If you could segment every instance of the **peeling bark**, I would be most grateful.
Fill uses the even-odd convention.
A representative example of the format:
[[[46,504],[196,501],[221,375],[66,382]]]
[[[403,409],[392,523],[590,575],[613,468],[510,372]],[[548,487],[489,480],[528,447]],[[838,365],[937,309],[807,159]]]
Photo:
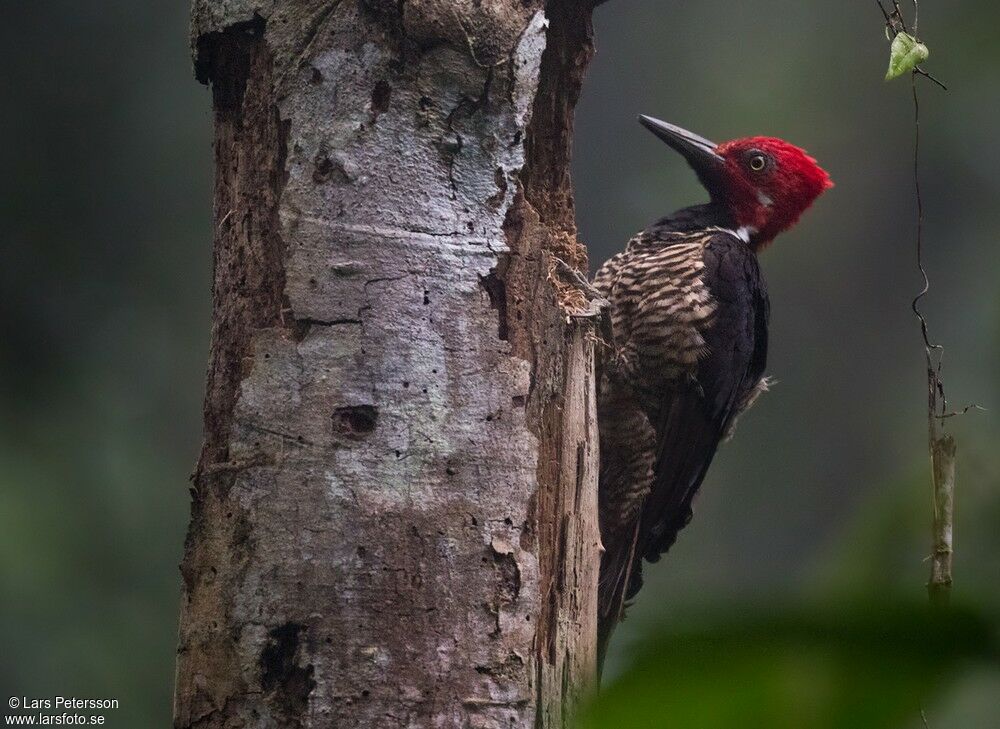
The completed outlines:
[[[197,76],[212,84],[216,134],[214,322],[205,406],[205,442],[195,475],[191,522],[181,569],[184,583],[175,700],[175,727],[564,726],[594,679],[598,550],[594,392],[595,321],[601,307],[554,266],[553,255],[582,268],[587,256],[576,240],[569,172],[573,109],[590,52],[590,8],[582,4],[512,0],[195,0],[192,26]]]
[[[956,443],[954,437],[943,432],[933,409],[929,418],[929,425],[934,509],[932,526],[933,550],[930,559],[930,578],[927,585],[930,602],[935,606],[940,607],[949,605],[952,584],[954,507],[956,472]]]

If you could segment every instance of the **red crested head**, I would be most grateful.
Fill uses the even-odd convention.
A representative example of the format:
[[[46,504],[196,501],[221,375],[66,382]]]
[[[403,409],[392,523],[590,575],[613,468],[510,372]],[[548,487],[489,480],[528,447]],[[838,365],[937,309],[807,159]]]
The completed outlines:
[[[715,151],[724,159],[728,173],[723,198],[739,227],[745,227],[756,232],[753,238],[757,247],[766,246],[779,234],[793,226],[821,193],[834,185],[829,176],[804,150],[780,139],[767,137],[750,137],[719,144]]]
[[[735,227],[757,250],[766,247],[777,235],[793,226],[821,193],[834,185],[829,176],[806,151],[780,139],[767,137],[743,138],[717,145],[690,132],[658,120],[643,116],[639,120],[660,138],[685,157],[711,195],[712,201],[725,209]]]

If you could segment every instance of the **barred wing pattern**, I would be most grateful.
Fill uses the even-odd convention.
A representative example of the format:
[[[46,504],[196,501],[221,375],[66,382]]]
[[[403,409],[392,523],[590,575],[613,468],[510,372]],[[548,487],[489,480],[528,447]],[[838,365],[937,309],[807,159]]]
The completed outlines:
[[[603,639],[607,637],[621,616],[625,601],[641,588],[641,559],[654,561],[670,547],[691,516],[691,503],[719,444],[737,415],[767,386],[763,376],[767,344],[768,299],[754,253],[731,232],[715,228],[690,232],[673,232],[654,227],[632,239],[626,250],[609,260],[598,272],[594,284],[611,303],[613,353],[602,378],[598,407],[601,440],[600,517],[604,548],[599,595]]]

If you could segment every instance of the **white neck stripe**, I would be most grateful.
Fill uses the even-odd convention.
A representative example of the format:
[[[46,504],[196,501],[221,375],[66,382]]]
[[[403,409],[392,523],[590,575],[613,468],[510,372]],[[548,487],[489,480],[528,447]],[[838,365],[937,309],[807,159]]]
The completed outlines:
[[[759,231],[753,226],[741,226],[740,228],[736,229],[717,227],[713,229],[728,233],[736,237],[746,243],[750,244],[750,238]]]

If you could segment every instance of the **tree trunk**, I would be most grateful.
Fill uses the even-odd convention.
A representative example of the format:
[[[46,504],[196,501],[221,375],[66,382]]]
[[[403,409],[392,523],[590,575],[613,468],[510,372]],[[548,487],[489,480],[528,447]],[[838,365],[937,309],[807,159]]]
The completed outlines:
[[[563,727],[594,678],[599,537],[596,517],[595,324],[600,305],[552,257],[583,269],[586,253],[576,241],[569,173],[573,109],[590,52],[590,7],[568,0],[446,0],[195,0],[192,25],[197,76],[213,86],[216,139],[214,323],[205,408],[205,442],[194,478],[192,516],[181,570],[184,582],[175,697],[175,727]]]

